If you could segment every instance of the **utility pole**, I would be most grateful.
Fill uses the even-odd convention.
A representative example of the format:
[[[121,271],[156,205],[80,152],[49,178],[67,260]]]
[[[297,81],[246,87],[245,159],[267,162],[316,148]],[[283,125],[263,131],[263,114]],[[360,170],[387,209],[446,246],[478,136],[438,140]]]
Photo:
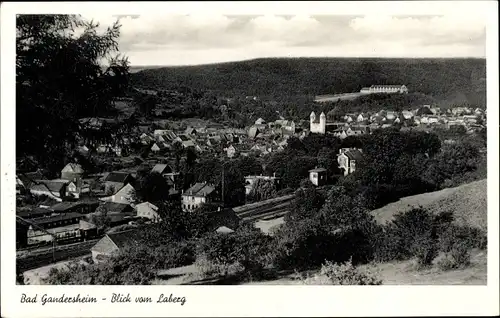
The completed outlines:
[[[225,166],[223,161],[222,168],[222,202],[223,208],[225,205]]]

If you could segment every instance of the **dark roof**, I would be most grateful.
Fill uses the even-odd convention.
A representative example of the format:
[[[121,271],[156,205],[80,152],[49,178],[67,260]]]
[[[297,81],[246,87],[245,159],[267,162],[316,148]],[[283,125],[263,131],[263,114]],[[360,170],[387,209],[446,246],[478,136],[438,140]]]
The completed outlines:
[[[184,192],[185,195],[200,196],[206,196],[212,193],[215,189],[213,186],[211,186],[206,183],[197,183],[191,187]]]
[[[324,168],[317,168],[309,170],[309,172],[324,172],[327,170]]]
[[[72,208],[79,205],[78,204],[77,202],[60,202],[50,207],[51,210],[57,212],[62,212]]]
[[[30,188],[30,187],[34,181],[41,180],[45,179],[43,175],[40,171],[35,171],[37,172],[33,172],[21,173],[17,175],[18,177],[22,182],[26,188]]]
[[[60,221],[73,219],[79,217],[84,217],[84,215],[80,213],[74,212],[62,214],[46,217],[39,218],[35,218],[31,221],[39,225],[43,225],[49,223]]]
[[[39,207],[35,207],[35,208],[28,210],[23,211],[19,211],[15,214],[18,216],[22,218],[35,218],[43,216],[50,216],[53,212],[53,211],[48,209]]]
[[[121,212],[131,207],[129,204],[118,203],[114,202],[105,202],[102,206],[107,209],[111,212]]]
[[[187,141],[191,139],[185,135],[179,135],[178,137],[183,141]]]
[[[119,249],[121,249],[128,246],[135,245],[139,245],[141,242],[141,232],[135,229],[131,229],[133,230],[127,230],[119,232],[112,233],[108,233],[107,235]]]
[[[58,181],[44,180],[40,180],[36,182],[39,184],[32,184],[31,186],[31,190],[42,191],[48,191],[58,193],[63,189],[65,185],[69,183],[68,181]]]
[[[126,172],[112,172],[108,174],[108,175],[105,179],[105,181],[115,182],[124,183],[128,177],[131,177],[131,174]]]
[[[350,160],[354,160],[358,161],[362,159],[363,157],[362,153],[358,150],[357,149],[353,149],[345,152],[344,153]]]

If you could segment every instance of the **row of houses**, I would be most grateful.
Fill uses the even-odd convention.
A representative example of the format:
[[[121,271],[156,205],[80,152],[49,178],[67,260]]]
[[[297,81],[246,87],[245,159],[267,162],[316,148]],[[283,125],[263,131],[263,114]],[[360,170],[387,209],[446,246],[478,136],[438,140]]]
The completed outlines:
[[[469,131],[473,131],[485,127],[486,112],[479,108],[475,110],[461,107],[459,112],[457,107],[442,113],[439,108],[428,105],[424,106],[414,110],[408,110],[399,112],[382,110],[374,113],[353,113],[344,115],[340,120],[334,121],[329,121],[323,112],[318,117],[313,111],[310,115],[310,132],[322,134],[331,133],[341,138],[353,135],[363,134],[379,128],[386,128],[394,126],[413,127],[425,126],[449,129],[455,126],[463,126]]]

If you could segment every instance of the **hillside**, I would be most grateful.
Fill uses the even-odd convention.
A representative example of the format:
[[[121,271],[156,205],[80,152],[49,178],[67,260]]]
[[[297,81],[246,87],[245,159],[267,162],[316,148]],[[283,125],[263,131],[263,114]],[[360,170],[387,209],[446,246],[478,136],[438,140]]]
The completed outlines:
[[[357,92],[363,87],[375,84],[406,84],[411,92],[419,92],[450,103],[468,102],[473,104],[484,105],[485,101],[486,81],[485,83],[486,66],[485,59],[372,59],[350,58],[267,58],[236,62],[195,66],[171,67],[145,69],[133,74],[131,80],[133,85],[140,87],[171,89],[182,86],[215,92],[222,96],[238,96],[245,95],[266,97],[307,96],[313,98],[317,95]]]
[[[455,217],[455,222],[463,225],[467,224],[483,230],[487,230],[487,179],[484,179],[453,188],[449,188],[434,192],[427,193],[406,197],[371,212],[379,223],[389,222],[396,213],[408,211],[413,207],[421,206],[435,213],[446,211],[451,211]]]

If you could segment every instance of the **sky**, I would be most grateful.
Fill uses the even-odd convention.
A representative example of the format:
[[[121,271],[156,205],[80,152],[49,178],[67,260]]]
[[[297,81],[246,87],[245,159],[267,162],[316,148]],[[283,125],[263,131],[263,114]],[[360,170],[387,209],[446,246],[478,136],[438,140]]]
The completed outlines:
[[[266,57],[479,57],[485,57],[486,27],[484,17],[478,15],[450,14],[430,16],[351,15],[227,15],[211,13],[181,14],[167,14],[160,12],[137,15],[103,15],[83,16],[88,19],[92,18],[104,27],[119,19],[122,26],[119,42],[120,51],[127,55],[132,66],[163,65],[192,65],[224,62]]]

